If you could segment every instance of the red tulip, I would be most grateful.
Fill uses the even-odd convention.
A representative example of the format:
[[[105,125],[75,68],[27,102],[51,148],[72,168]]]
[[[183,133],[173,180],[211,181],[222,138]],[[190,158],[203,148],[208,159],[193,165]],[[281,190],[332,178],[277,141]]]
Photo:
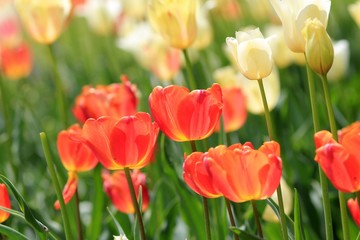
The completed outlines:
[[[206,168],[205,163],[205,159],[213,157],[207,153],[195,152],[186,157],[185,155],[185,160],[183,166],[183,175],[184,179],[187,184],[192,190],[198,194],[207,198],[214,198],[222,196],[222,193],[213,185],[212,177]]]
[[[10,199],[7,189],[6,185],[4,184],[0,184],[0,206],[8,208],[11,208]],[[9,218],[10,214],[7,212],[0,210],[0,223],[1,223],[5,221]]]
[[[240,88],[234,87],[229,88],[222,88],[223,98],[223,113],[224,131],[229,132],[237,130],[241,128],[245,122],[247,117],[247,111],[246,107],[245,96]],[[216,132],[220,130],[220,121],[216,128]]]
[[[76,124],[71,126],[68,130],[63,130],[58,134],[57,145],[61,161],[68,172],[69,177],[63,191],[63,196],[65,203],[68,203],[76,192],[78,180],[77,172],[81,172],[88,171],[92,169],[97,165],[98,161],[94,154],[88,146],[79,140],[82,132],[80,126]],[[56,210],[60,208],[59,201],[56,201],[54,206]]]
[[[135,212],[126,177],[124,171],[117,171],[110,175],[107,171],[102,174],[104,190],[111,200],[111,201],[119,211],[125,213],[130,214]],[[142,211],[146,210],[148,206],[150,197],[146,185],[146,175],[135,169],[131,174],[131,176],[137,199],[139,196],[140,185],[141,186],[142,192]]]
[[[358,150],[360,146],[360,123],[357,122],[344,129],[339,132],[339,141],[337,142],[332,138],[332,134],[325,130],[317,132],[314,136],[316,148],[316,154],[315,159],[320,165],[326,175],[337,189],[344,192],[355,192],[360,191],[360,157],[358,153]]]
[[[32,61],[31,54],[29,46],[25,43],[22,43],[15,47],[0,48],[0,62],[3,73],[6,77],[12,80],[16,80],[25,77],[29,75],[32,69]]]
[[[349,199],[347,203],[349,210],[353,218],[353,219],[359,228],[360,228],[360,208],[358,200],[358,198],[354,198],[356,199]]]
[[[100,162],[105,168],[114,170],[127,168],[134,169],[142,168],[148,164],[151,159],[154,149],[159,130],[158,124],[151,122],[151,116],[143,111],[132,116],[126,116],[119,119],[112,117],[101,117],[95,120],[91,118],[86,121],[83,127],[83,136],[85,141],[97,157]]]
[[[153,89],[153,90],[149,97],[149,103],[151,111],[155,121],[159,124],[160,129],[170,138],[175,141],[186,141],[203,139],[212,134],[219,120],[222,110],[223,105],[221,87],[217,84],[213,84],[212,87],[205,90],[197,90],[190,92],[187,88],[173,85],[163,88],[159,86]]]
[[[75,117],[79,122],[83,123],[89,118],[98,118],[102,116],[109,116],[117,118],[130,115],[135,114],[137,109],[138,99],[136,95],[136,86],[131,84],[126,77],[122,77],[123,84],[116,83],[107,86],[99,85],[95,88],[88,86],[83,87],[82,92],[75,100],[75,105],[73,109],[73,113]]]
[[[251,200],[256,200],[269,198],[279,185],[282,172],[282,162],[280,156],[280,145],[276,142],[272,141],[270,142],[266,142],[256,151],[250,143],[240,144],[235,144],[227,148],[224,146],[217,146],[219,147],[209,149],[208,156],[205,160],[205,164],[212,177],[213,183],[220,192],[222,192],[225,197],[234,202],[243,202]]]

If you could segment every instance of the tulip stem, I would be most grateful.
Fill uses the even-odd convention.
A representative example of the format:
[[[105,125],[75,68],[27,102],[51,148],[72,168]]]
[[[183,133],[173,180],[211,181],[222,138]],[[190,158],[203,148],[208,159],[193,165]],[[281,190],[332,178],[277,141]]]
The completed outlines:
[[[62,192],[57,174],[52,160],[49,146],[46,134],[43,132],[41,132],[40,135],[42,146],[45,156],[45,157],[52,181],[54,187],[56,192],[56,194],[60,204],[60,209],[63,221],[64,226],[65,238],[68,239],[72,239],[70,227],[69,220],[65,203],[62,194]]]
[[[273,141],[274,137],[273,131],[271,118],[266,97],[265,90],[263,84],[262,79],[259,79],[258,82],[262,98],[263,105],[265,114],[266,123],[268,131],[269,138]],[[284,240],[288,239],[287,225],[286,221],[286,217],[284,209],[283,197],[282,196],[281,184],[280,182],[277,191],[278,203],[280,215],[281,228],[282,232],[282,239]]]
[[[326,238],[328,240],[332,240],[333,238],[333,233],[332,218],[330,206],[330,202],[328,190],[328,184],[326,176],[322,169],[320,165],[318,165],[320,182],[322,194],[322,199],[324,211],[325,224]],[[308,64],[306,66],[309,91],[311,107],[313,123],[314,130],[314,134],[320,130],[319,118],[316,104],[316,96],[315,87],[313,79],[311,70]]]
[[[257,233],[260,238],[263,238],[262,228],[261,225],[258,210],[257,212],[256,202],[255,200],[251,200],[252,208],[253,208],[253,212],[257,228]]]
[[[337,142],[338,138],[337,129],[333,110],[331,102],[331,100],[328,83],[326,75],[320,75],[321,78],[324,94],[329,120],[331,132],[333,136],[333,137]],[[343,233],[343,238],[346,239],[350,239],[348,223],[347,216],[347,207],[344,193],[340,191],[338,191],[339,200],[340,208],[341,218]]]
[[[64,87],[62,82],[57,64],[56,58],[53,49],[53,45],[49,43],[48,48],[49,54],[51,59],[51,63],[54,76],[55,85],[56,89],[57,107],[59,111],[59,115],[63,125],[63,129],[68,127],[68,120],[66,104],[65,100],[65,96]]]
[[[355,198],[357,198],[358,204],[360,208],[360,191],[357,191],[356,194]]]
[[[210,223],[209,211],[207,199],[206,197],[202,196],[202,200],[204,209],[204,214],[206,229],[206,240],[211,240]]]
[[[183,49],[183,53],[186,63],[187,80],[187,84],[188,86],[191,90],[195,90],[196,88],[196,84],[192,70],[192,66],[188,55],[187,49]]]
[[[226,198],[224,197],[228,213],[230,221],[230,223],[232,227],[236,227],[235,219],[233,213],[231,206],[231,205],[230,201]],[[239,240],[239,236],[235,233],[232,235],[234,236],[234,240]]]
[[[140,230],[140,235],[142,240],[145,240],[146,238],[144,226],[142,216],[139,205],[137,199],[136,195],[129,168],[125,168],[124,170],[128,184],[132,200],[137,217]]]
[[[78,190],[76,190],[75,195],[76,212],[76,218],[78,234],[78,240],[83,240],[83,235],[81,221],[81,217],[79,203],[79,197]]]

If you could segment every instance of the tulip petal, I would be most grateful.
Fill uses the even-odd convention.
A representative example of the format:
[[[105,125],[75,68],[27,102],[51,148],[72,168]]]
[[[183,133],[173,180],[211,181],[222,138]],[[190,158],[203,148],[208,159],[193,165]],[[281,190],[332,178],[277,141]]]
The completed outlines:
[[[76,173],[74,172],[69,172],[68,175],[69,175],[68,180],[64,188],[62,193],[65,204],[67,204],[71,199],[75,193],[77,189],[78,181],[78,177]],[[58,199],[54,204],[54,208],[57,210],[61,209],[60,208],[60,203]]]

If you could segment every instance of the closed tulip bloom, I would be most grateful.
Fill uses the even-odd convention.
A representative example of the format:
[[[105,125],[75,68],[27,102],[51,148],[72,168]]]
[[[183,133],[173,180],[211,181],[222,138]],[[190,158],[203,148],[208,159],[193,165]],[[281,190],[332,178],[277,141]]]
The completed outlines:
[[[13,47],[0,48],[0,67],[4,75],[9,79],[13,80],[17,80],[28,76],[32,69],[32,55],[29,47],[26,43],[22,43],[17,46]]]
[[[226,87],[222,88],[223,98],[223,123],[225,132],[229,132],[237,130],[241,128],[244,124],[246,120],[247,116],[246,102],[245,95],[242,89],[238,87]],[[216,132],[220,130],[220,121],[216,128]]]
[[[183,166],[183,176],[184,180],[191,189],[198,194],[207,198],[214,198],[222,196],[222,194],[214,185],[212,180],[212,176],[210,174],[207,170],[205,164],[205,159],[213,157],[207,153],[198,152],[194,152],[188,156],[184,156],[185,160]]]
[[[0,183],[0,206],[7,208],[11,208],[10,199],[6,185],[2,183]],[[0,224],[8,219],[10,215],[11,214],[2,210],[0,210]]]
[[[125,116],[121,118],[107,117],[101,117],[97,119],[90,118],[84,123],[83,130],[83,139],[93,151],[100,162],[105,168],[113,170],[128,168],[133,169],[138,169],[144,167],[150,162],[156,142],[159,130],[157,123],[152,122],[149,114],[142,112],[140,112],[130,116]]]
[[[60,35],[63,29],[71,9],[71,0],[15,0],[15,5],[25,27],[31,36],[33,38],[38,42],[44,44],[49,44],[55,41]]]
[[[323,24],[326,29],[327,26],[328,18],[330,10],[331,2],[330,0],[313,0],[305,1],[291,0],[287,1],[277,0],[270,0],[273,7],[280,19],[283,25],[285,39],[289,48],[294,52],[298,52],[305,53],[305,40],[302,35],[302,31],[308,18],[312,19],[316,18]]]
[[[317,19],[308,19],[302,32],[305,39],[305,53],[307,62],[310,68],[317,73],[321,75],[326,75],[330,69],[333,63],[334,57],[334,50],[332,42],[323,24]]]
[[[87,86],[83,87],[81,94],[77,97],[75,101],[75,105],[73,109],[73,113],[75,117],[79,122],[83,123],[89,118],[98,118],[102,116],[111,116],[117,118],[129,115],[135,114],[137,109],[138,99],[136,95],[136,86],[132,84],[128,81],[126,77],[122,77],[123,83],[121,84],[115,83],[107,86],[99,85],[95,87]]]
[[[212,87],[205,90],[199,90],[189,91],[186,87],[172,85],[164,88],[159,86],[153,89],[153,90],[149,97],[149,103],[151,111],[155,121],[157,122],[162,132],[172,140],[182,142],[182,141],[201,140],[211,135],[217,125],[223,108],[221,87],[217,84],[213,84]]]
[[[315,159],[320,165],[326,175],[335,187],[339,190],[345,192],[356,192],[360,190],[360,157],[358,153],[358,150],[360,146],[360,122],[356,122],[345,128],[339,132],[338,143],[334,140],[331,133],[325,130],[317,132],[314,136],[316,148],[316,154]]]
[[[354,198],[356,199],[349,199],[347,203],[347,205],[351,214],[352,217],[357,226],[360,228],[360,208],[358,200],[358,198]]]
[[[91,149],[87,145],[78,139],[81,137],[82,131],[79,125],[75,124],[65,130],[61,131],[58,135],[57,142],[57,146],[61,161],[63,165],[68,172],[68,179],[63,191],[64,202],[68,203],[76,192],[78,183],[78,178],[77,173],[80,172],[90,171],[97,165],[98,161]],[[60,209],[60,204],[58,200],[54,204],[55,209]]]
[[[209,151],[209,155],[213,155],[218,157],[208,158],[204,161],[213,179],[213,182],[216,187],[225,197],[234,202],[243,202],[253,200],[257,200],[269,198],[274,192],[279,185],[282,172],[282,162],[280,156],[280,147],[278,143],[273,141],[266,142],[257,150],[254,149],[251,143],[239,144],[235,144],[227,148],[223,147],[211,148]]]
[[[189,47],[194,41],[196,36],[197,27],[196,26],[196,0],[150,0],[148,4],[148,15],[149,19],[155,30],[159,32],[163,37],[172,47],[180,49],[185,49]]]
[[[109,197],[114,206],[121,212],[129,214],[136,212],[133,206],[132,200],[125,173],[124,171],[117,171],[111,174],[106,171],[102,173],[103,184],[104,190]],[[135,170],[131,173],[131,177],[136,195],[138,199],[139,195],[140,186],[142,190],[142,211],[144,211],[148,208],[150,198],[146,184],[146,175],[137,170]]]
[[[230,37],[226,38],[226,42],[232,54],[238,65],[240,72],[247,78],[251,80],[257,80],[262,79],[270,75],[273,67],[272,54],[271,49],[268,42],[268,39],[264,39],[263,35],[258,28],[250,30],[236,32],[236,38]]]

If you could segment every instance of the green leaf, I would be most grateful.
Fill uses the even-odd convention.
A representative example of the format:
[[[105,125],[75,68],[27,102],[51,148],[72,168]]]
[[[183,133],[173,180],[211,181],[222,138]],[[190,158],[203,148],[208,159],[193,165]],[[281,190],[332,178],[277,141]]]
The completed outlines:
[[[32,212],[21,195],[9,179],[2,175],[0,175],[0,180],[6,184],[9,190],[10,189],[11,190],[19,205],[20,209],[24,214],[25,219],[37,232],[42,233],[46,233],[48,232],[48,228],[43,224],[37,220],[34,216]]]
[[[112,213],[108,207],[107,206],[107,211],[108,211],[111,217],[114,222],[120,236],[121,235],[125,235],[125,233],[120,224]]]
[[[28,238],[22,234],[15,230],[5,225],[1,224],[0,225],[0,233],[6,236],[10,239],[25,240],[29,240],[29,238]]]
[[[303,240],[304,238],[304,230],[302,224],[301,212],[299,200],[297,189],[295,187],[295,191],[294,210],[294,226],[295,236],[295,240]]]
[[[240,239],[245,240],[261,240],[263,239],[255,235],[248,233],[241,229],[237,227],[234,227],[230,226],[229,229],[240,237]]]
[[[294,240],[295,240],[294,233],[294,224],[293,220],[286,215],[286,220],[287,224],[288,234],[289,239]],[[274,202],[271,198],[267,198],[269,199],[266,199],[267,204],[271,207],[277,216],[280,221],[280,214],[278,206],[276,202]]]

